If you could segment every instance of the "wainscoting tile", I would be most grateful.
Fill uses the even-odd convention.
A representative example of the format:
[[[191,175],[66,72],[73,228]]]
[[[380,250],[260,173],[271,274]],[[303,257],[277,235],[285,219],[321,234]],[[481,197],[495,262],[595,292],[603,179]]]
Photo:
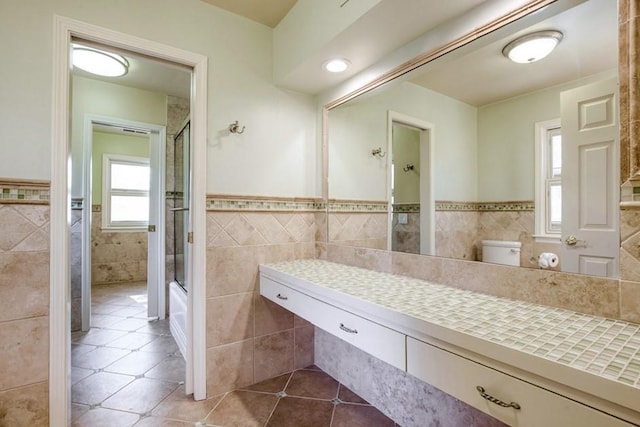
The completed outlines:
[[[640,282],[620,281],[620,299],[621,303],[620,312],[620,318],[630,322],[640,323]]]
[[[243,341],[235,342],[231,344],[219,346],[207,349],[207,396],[212,397],[238,388],[242,388],[254,383],[254,339],[249,339]]]
[[[256,291],[254,300],[255,312],[255,336],[261,336],[294,328],[294,321],[293,314],[287,310],[265,298]]]
[[[49,252],[12,252],[4,253],[0,252],[0,322],[16,319],[47,315],[49,310]]]
[[[0,330],[0,378],[0,390],[4,390],[45,381],[48,377],[48,367],[49,321],[48,315],[34,318],[16,320],[2,323]]]
[[[0,425],[5,426],[45,426],[49,425],[49,410],[48,381],[44,381],[39,383],[4,391],[0,391]]]
[[[211,298],[207,298],[207,347],[214,347],[220,345],[243,340],[254,336],[254,314],[253,305],[254,293],[245,293]]]
[[[294,334],[293,330],[289,330],[255,338],[254,357],[254,382],[259,382],[282,374],[293,370],[294,362]]]

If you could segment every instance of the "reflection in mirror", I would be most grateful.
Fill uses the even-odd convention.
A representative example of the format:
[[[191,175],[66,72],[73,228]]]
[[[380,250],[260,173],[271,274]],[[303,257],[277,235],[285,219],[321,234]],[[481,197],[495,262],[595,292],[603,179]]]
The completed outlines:
[[[614,277],[618,275],[618,212],[617,45],[617,4],[609,0],[590,0],[582,2],[557,1],[556,15],[537,13],[500,29],[395,80],[331,109],[328,115],[329,242],[479,261],[488,254],[503,253],[491,262]],[[528,64],[515,64],[501,54],[505,45],[523,35],[542,30],[562,31],[564,39],[547,58]],[[549,264],[547,253],[556,254],[559,262]],[[608,235],[592,234],[593,230],[608,231]],[[599,131],[589,138],[586,130]],[[562,140],[562,150],[558,150],[557,140]],[[500,242],[489,247],[488,241]]]

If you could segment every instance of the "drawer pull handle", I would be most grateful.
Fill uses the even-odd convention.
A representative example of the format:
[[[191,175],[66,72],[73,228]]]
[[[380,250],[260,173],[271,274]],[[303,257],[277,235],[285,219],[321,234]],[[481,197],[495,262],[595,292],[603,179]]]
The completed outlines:
[[[482,386],[477,386],[476,388],[477,390],[483,398],[502,407],[506,408],[511,407],[517,410],[521,410],[521,406],[518,403],[514,402],[507,403],[488,394]]]
[[[356,334],[359,332],[355,329],[352,329],[347,327],[342,323],[340,323],[340,329],[348,333]]]
[[[288,297],[286,296],[284,296],[279,293],[278,293],[276,297],[279,299],[284,300],[288,300]]]

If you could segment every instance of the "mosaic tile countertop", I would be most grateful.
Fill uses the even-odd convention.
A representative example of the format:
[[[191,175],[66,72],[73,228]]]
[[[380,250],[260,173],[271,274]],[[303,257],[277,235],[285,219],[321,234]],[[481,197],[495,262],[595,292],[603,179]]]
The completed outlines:
[[[640,390],[640,325],[514,300],[492,296],[432,283],[417,279],[384,273],[318,260],[298,260],[266,265],[271,269],[378,305],[431,323],[599,376]]]

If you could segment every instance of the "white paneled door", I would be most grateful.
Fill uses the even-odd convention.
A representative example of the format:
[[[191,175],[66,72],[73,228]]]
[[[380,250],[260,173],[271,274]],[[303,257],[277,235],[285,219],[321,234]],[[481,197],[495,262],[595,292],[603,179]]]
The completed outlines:
[[[561,98],[562,146],[562,248],[561,259],[563,271],[607,277],[617,277],[619,266],[619,235],[618,222],[619,186],[618,153],[619,149],[618,114],[618,85],[616,79],[608,79],[563,92]]]

